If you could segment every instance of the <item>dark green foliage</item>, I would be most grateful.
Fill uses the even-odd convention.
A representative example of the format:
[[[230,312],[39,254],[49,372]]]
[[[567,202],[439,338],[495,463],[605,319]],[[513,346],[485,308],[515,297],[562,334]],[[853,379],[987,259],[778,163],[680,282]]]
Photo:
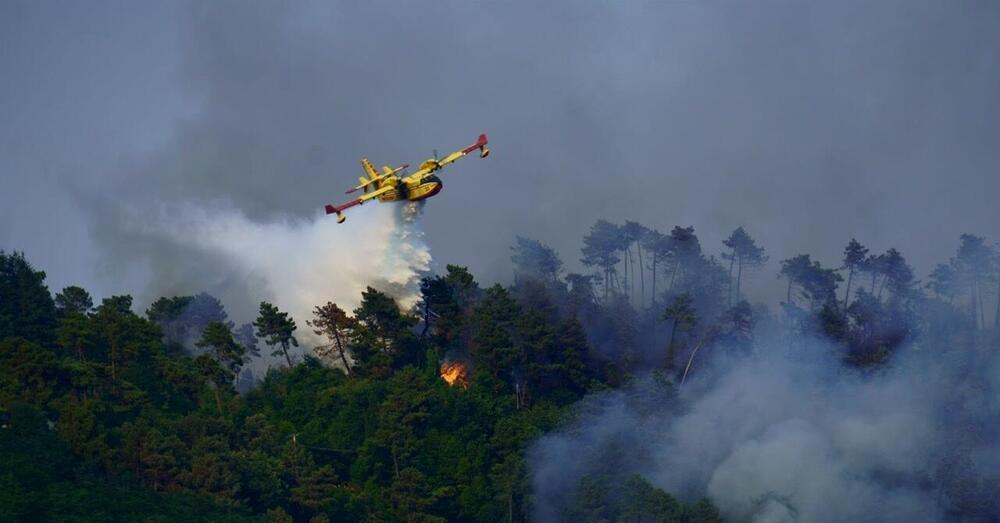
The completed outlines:
[[[53,338],[53,330],[56,320],[55,304],[44,283],[45,273],[41,271],[36,271],[24,257],[23,253],[13,252],[8,254],[0,249],[0,340],[9,337],[19,337],[38,342],[50,342]]]
[[[284,355],[289,368],[293,365],[289,350],[291,346],[298,346],[298,342],[293,334],[296,329],[295,321],[289,317],[288,313],[279,311],[274,305],[266,302],[261,302],[259,308],[259,314],[253,325],[256,329],[256,335],[264,339],[267,344],[275,348],[272,352],[272,356]]]
[[[408,364],[420,366],[426,354],[412,328],[416,323],[416,319],[401,312],[395,301],[386,294],[370,287],[362,293],[362,302],[354,312],[355,325],[350,347],[355,369],[360,375],[387,376],[391,370]]]
[[[562,508],[561,521],[574,521],[590,523],[714,523],[722,521],[718,511],[709,500],[704,499],[693,505],[687,506],[681,503],[664,491],[651,485],[646,479],[638,475],[626,476],[585,476],[579,480],[575,494]]]
[[[264,522],[264,517],[252,515],[248,510],[215,505],[211,500],[187,493],[158,493],[144,487],[132,477],[108,478],[77,458],[55,432],[49,429],[46,420],[37,409],[15,403],[10,410],[10,419],[6,428],[0,430],[0,459],[4,466],[0,470],[0,520],[15,522],[57,521],[68,522],[124,522],[177,521]]]
[[[353,338],[356,321],[338,306],[331,301],[324,305],[315,307],[313,320],[307,320],[306,324],[314,329],[314,334],[324,336],[332,343],[328,345],[315,347],[313,352],[320,358],[333,364],[341,363],[348,374],[352,373],[351,366],[347,359],[348,345]]]
[[[225,372],[225,380],[230,383],[235,377],[237,371],[244,362],[246,348],[236,342],[231,331],[227,325],[217,321],[212,321],[206,325],[201,338],[195,345],[200,348],[206,350],[219,367]]]
[[[161,297],[152,303],[145,313],[147,318],[161,327],[164,335],[164,341],[168,344],[179,348],[194,335],[189,324],[182,320],[182,315],[193,300],[191,296],[169,298]]]
[[[534,509],[525,450],[540,435],[557,427],[573,403],[591,390],[625,384],[633,372],[666,366],[680,379],[709,366],[687,365],[719,351],[754,352],[755,324],[832,339],[848,364],[871,369],[886,364],[899,347],[921,335],[943,343],[972,343],[986,326],[982,298],[997,273],[988,247],[980,237],[966,235],[955,258],[932,273],[929,298],[919,290],[912,270],[898,250],[870,256],[856,241],[848,245],[844,263],[851,289],[842,303],[837,287],[842,277],[804,254],[782,262],[781,276],[788,279],[787,322],[779,324],[765,307],[739,300],[739,271],[727,301],[731,276],[714,257],[704,254],[692,227],[675,227],[668,236],[627,221],[624,227],[598,221],[585,242],[584,258],[597,274],[560,276],[558,257],[542,244],[521,238],[514,252],[519,274],[515,286],[480,289],[466,268],[454,266],[423,281],[421,303],[411,315],[385,294],[369,287],[352,315],[328,302],[307,324],[339,347],[333,355],[351,373],[322,366],[315,358],[293,361],[295,321],[272,304],[261,303],[258,320],[235,331],[219,301],[207,295],[157,299],[142,318],[133,313],[131,296],[113,296],[94,308],[85,290],[69,286],[51,300],[42,274],[17,254],[0,254],[0,416],[10,428],[0,430],[0,514],[11,520],[122,521],[527,521]],[[584,477],[575,493],[566,493],[560,516],[579,521],[719,521],[719,512],[707,499],[687,506],[638,476]],[[258,335],[288,363],[241,396],[232,387]],[[946,493],[963,513],[975,512],[961,501],[973,491],[961,474],[949,472]],[[729,260],[737,267],[737,243],[751,266],[764,252],[746,236],[734,234]],[[439,375],[442,362],[461,362],[467,379],[449,387]],[[177,346],[197,346],[196,358]],[[646,302],[645,280],[654,292]]]
[[[63,315],[74,314],[85,314],[89,312],[93,306],[93,300],[89,293],[83,288],[76,286],[68,286],[59,293],[56,294],[54,302],[59,313]]]

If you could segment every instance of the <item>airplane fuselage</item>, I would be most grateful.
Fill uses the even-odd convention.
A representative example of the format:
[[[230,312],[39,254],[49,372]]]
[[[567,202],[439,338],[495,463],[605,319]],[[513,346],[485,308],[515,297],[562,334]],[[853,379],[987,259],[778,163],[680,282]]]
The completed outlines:
[[[393,189],[378,197],[381,202],[402,201],[400,200],[416,201],[426,199],[435,195],[443,188],[443,184],[438,177],[433,175],[423,179],[422,182],[411,181],[406,178],[399,179],[394,185]]]

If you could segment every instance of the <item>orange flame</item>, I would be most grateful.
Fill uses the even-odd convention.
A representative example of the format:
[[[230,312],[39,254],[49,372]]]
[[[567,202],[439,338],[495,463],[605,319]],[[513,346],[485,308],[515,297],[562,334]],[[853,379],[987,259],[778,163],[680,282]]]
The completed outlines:
[[[443,363],[441,368],[440,375],[450,386],[460,385],[464,388],[468,386],[467,369],[461,362],[455,361]]]

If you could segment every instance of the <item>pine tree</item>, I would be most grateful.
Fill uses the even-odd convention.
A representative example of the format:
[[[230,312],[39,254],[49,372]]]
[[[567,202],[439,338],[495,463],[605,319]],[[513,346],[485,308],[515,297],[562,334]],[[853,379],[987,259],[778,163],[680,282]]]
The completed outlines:
[[[318,347],[314,350],[321,359],[329,359],[330,351],[335,349],[344,368],[348,375],[352,374],[351,367],[347,360],[346,354],[353,331],[357,322],[333,302],[329,302],[325,305],[315,307],[314,312],[315,319],[306,321],[307,325],[313,328],[316,335],[326,336],[332,342],[328,349]]]
[[[868,250],[856,240],[853,237],[845,248],[842,269],[848,270],[848,274],[843,307],[843,311],[847,310],[849,303],[851,287],[855,273],[859,270],[868,254]]]
[[[698,319],[693,304],[693,300],[690,294],[684,293],[677,296],[671,304],[665,310],[662,316],[663,320],[672,320],[671,332],[668,345],[665,368],[671,371],[674,367],[674,361],[676,353],[675,342],[676,335],[678,330],[687,331],[691,330],[696,324]]]
[[[64,315],[69,314],[85,314],[89,313],[93,306],[93,301],[89,293],[83,288],[76,286],[68,286],[55,296],[55,305],[58,312]]]
[[[289,351],[291,346],[298,347],[298,342],[293,334],[296,329],[295,321],[289,317],[288,313],[279,311],[277,307],[267,302],[260,302],[258,319],[252,323],[256,329],[256,335],[264,339],[269,346],[278,347],[272,351],[272,356],[284,355],[289,368],[293,367]]]
[[[733,302],[741,300],[741,283],[744,270],[761,267],[769,259],[764,253],[764,249],[756,245],[755,241],[744,231],[743,227],[737,227],[723,243],[731,252],[722,254],[723,258],[730,261],[729,278],[730,283],[729,302],[730,307]],[[736,272],[735,283],[735,299],[732,290],[733,274],[734,268]]]

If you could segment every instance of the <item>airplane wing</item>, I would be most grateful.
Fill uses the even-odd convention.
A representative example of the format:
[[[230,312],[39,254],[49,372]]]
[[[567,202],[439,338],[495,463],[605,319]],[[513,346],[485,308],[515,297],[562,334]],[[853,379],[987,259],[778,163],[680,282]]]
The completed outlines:
[[[486,146],[488,143],[487,135],[481,134],[476,142],[461,150],[454,152],[439,160],[430,160],[426,161],[421,165],[419,170],[410,175],[418,181],[421,181],[435,172],[463,157],[474,150],[479,149],[481,158],[486,158],[490,152]]]
[[[338,222],[342,223],[347,218],[342,215],[342,211],[355,206],[360,205],[370,200],[395,189],[393,186],[386,186],[370,192],[366,193],[355,199],[345,203],[339,206],[327,205],[325,207],[326,214],[337,214]]]
[[[364,173],[364,175],[357,180],[361,184],[347,191],[346,194],[350,194],[359,190],[363,190],[367,193],[371,185],[375,184],[384,177],[395,173],[393,172],[388,172],[381,176],[367,158],[362,158],[361,162]]]

